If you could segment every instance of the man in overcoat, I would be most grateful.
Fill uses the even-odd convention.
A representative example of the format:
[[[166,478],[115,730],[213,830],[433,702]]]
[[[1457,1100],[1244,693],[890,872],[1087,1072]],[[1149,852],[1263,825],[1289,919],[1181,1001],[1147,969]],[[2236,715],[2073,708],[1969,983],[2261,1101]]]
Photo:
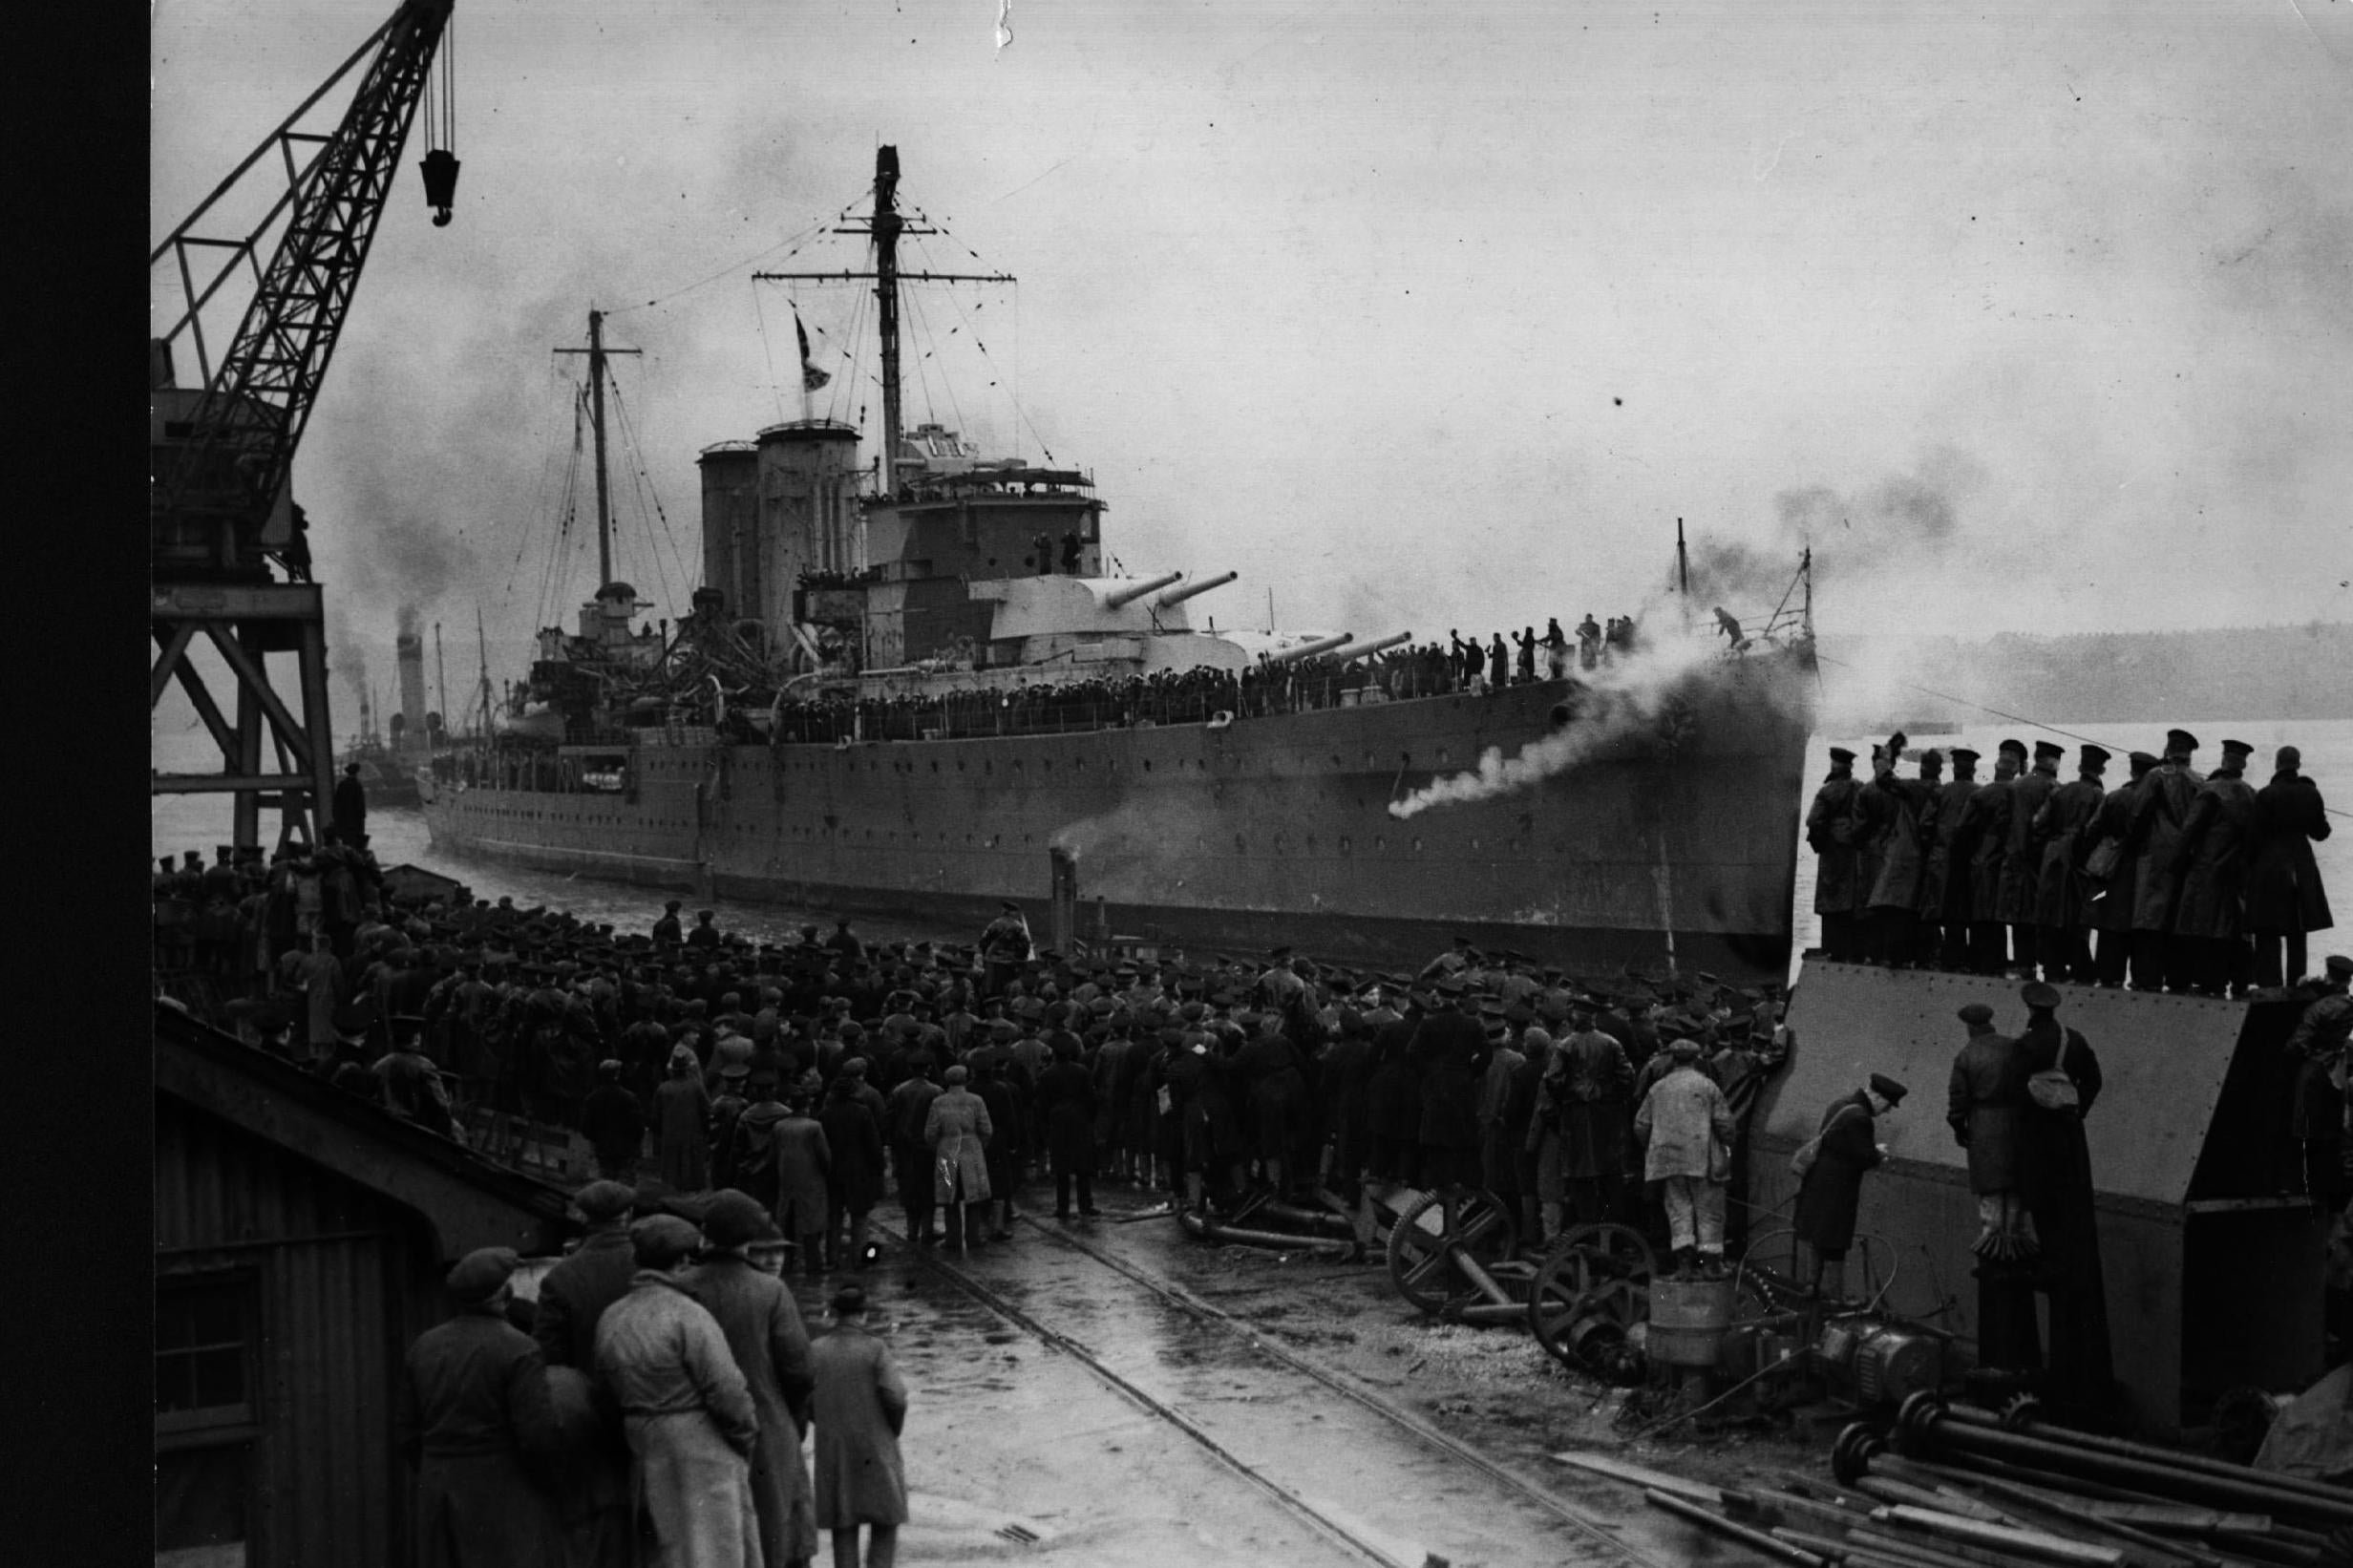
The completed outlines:
[[[941,1205],[961,1204],[965,1237],[949,1236],[951,1241],[978,1240],[984,1231],[990,1193],[986,1147],[996,1132],[986,1104],[966,1088],[968,1070],[961,1065],[946,1068],[943,1091],[932,1099],[925,1112],[924,1141],[930,1152],[935,1201]]]
[[[2129,975],[2137,884],[2137,857],[2128,847],[2139,788],[2159,760],[2152,753],[2134,751],[2129,754],[2130,780],[2106,794],[2098,813],[2083,837],[2090,845],[2087,858],[2110,842],[2116,846],[2111,871],[2103,879],[2089,876],[2088,866],[2081,919],[2093,943],[2093,979],[2104,987],[2122,988]]]
[[[2028,1025],[2018,1038],[2019,1066],[2032,1083],[2036,1074],[2064,1073],[2072,1090],[2073,1103],[2043,1104],[2044,1096],[2029,1092],[2024,1110],[2022,1171],[2025,1199],[2035,1226],[2041,1256],[2038,1286],[2049,1295],[2049,1392],[2081,1408],[2104,1408],[2111,1390],[2110,1339],[2097,1229],[2093,1181],[2083,1125],[2097,1099],[2103,1081],[2096,1054],[2083,1035],[2055,1019],[2063,995],[2048,984],[2029,984],[2020,993],[2028,1009]]]
[[[2034,744],[2034,763],[2014,782],[1998,899],[1998,918],[2008,930],[2013,972],[2031,980],[2037,968],[2036,907],[2042,866],[2043,837],[2036,827],[2044,802],[2061,787],[2057,767],[2065,752],[2064,747],[2046,740]]]
[[[2025,1077],[2016,1041],[1994,1030],[1992,1007],[1982,1002],[1966,1004],[1957,1014],[1969,1030],[1969,1040],[1956,1056],[1948,1085],[1947,1121],[1958,1144],[1966,1151],[1971,1189],[1976,1197],[1982,1226],[1972,1248],[1982,1257],[2006,1261],[2030,1256],[2038,1249],[2024,1196],[2023,1144],[2026,1098]]]
[[[650,1568],[758,1568],[762,1561],[758,1520],[749,1466],[760,1435],[759,1412],[720,1324],[687,1290],[683,1275],[701,1238],[692,1224],[672,1215],[654,1215],[634,1221],[629,1234],[637,1265],[628,1293],[606,1309],[595,1333],[597,1374],[620,1410],[635,1464],[636,1491],[657,1541]]]
[[[2283,1048],[2296,1074],[2291,1108],[2292,1126],[2301,1149],[2305,1188],[2315,1207],[2332,1216],[2342,1210],[2353,1190],[2342,1161],[2345,1136],[2345,1097],[2342,1083],[2349,1039],[2353,1041],[2353,957],[2334,954],[2324,961],[2325,987],[2305,1007]]]
[[[2045,978],[2090,983],[2095,977],[2082,919],[2081,865],[2095,845],[2088,834],[2107,796],[2102,778],[2110,754],[2098,745],[2085,744],[2080,750],[2077,778],[2051,791],[2036,813],[2031,838],[2039,846],[2040,863],[2033,905],[2037,958]]]
[[[2173,856],[2181,889],[2173,929],[2191,957],[2193,986],[2203,994],[2220,996],[2227,987],[2243,994],[2252,978],[2252,960],[2243,933],[2243,904],[2257,794],[2244,780],[2244,763],[2254,748],[2241,741],[2224,740],[2222,763],[2197,790]]]
[[[1622,1191],[1630,1112],[1628,1097],[1635,1074],[1622,1042],[1596,1028],[1592,1004],[1580,1001],[1571,1007],[1572,1031],[1554,1047],[1537,1081],[1525,1146],[1537,1155],[1537,1185],[1542,1232],[1547,1242],[1560,1232],[1564,1218],[1579,1224],[1617,1218],[1622,1214]]]
[[[627,1293],[636,1265],[627,1227],[636,1197],[633,1188],[601,1179],[581,1188],[572,1200],[585,1221],[585,1234],[576,1249],[541,1279],[532,1331],[549,1368],[569,1367],[593,1376],[596,1329],[605,1309]],[[569,1568],[630,1568],[633,1558],[629,1511],[630,1456],[624,1432],[615,1421],[593,1436],[584,1454],[571,1456],[561,1484],[560,1502],[564,1531],[564,1559]]]
[[[2306,970],[2306,933],[2330,928],[2332,918],[2311,845],[2330,836],[2331,827],[2318,786],[2300,774],[2300,752],[2292,745],[2278,749],[2273,778],[2257,794],[2244,921],[2255,941],[2255,985],[2267,987],[2297,984]]]
[[[427,1568],[558,1568],[562,1562],[562,1529],[554,1499],[540,1480],[552,1459],[554,1433],[544,1366],[539,1347],[505,1319],[517,1253],[501,1246],[471,1252],[451,1270],[446,1286],[457,1315],[420,1336],[409,1349],[396,1391],[395,1444],[416,1471],[416,1560]]]
[[[1898,732],[1878,752],[1874,778],[1858,792],[1856,799],[1857,830],[1871,872],[1865,894],[1867,940],[1865,958],[1890,965],[1906,966],[1917,959],[1918,915],[1923,861],[1922,822],[1933,819],[1935,792],[1920,780],[1903,780],[1895,773],[1906,738]]]
[[[1844,1260],[1853,1242],[1864,1176],[1885,1159],[1885,1149],[1876,1140],[1876,1119],[1897,1108],[1908,1091],[1904,1084],[1874,1072],[1864,1087],[1833,1103],[1824,1112],[1815,1141],[1815,1155],[1801,1179],[1794,1216],[1794,1234],[1812,1249],[1814,1261],[1812,1287],[1816,1298],[1842,1298]]]
[[[1970,955],[1973,968],[1981,974],[2001,974],[2010,964],[2009,934],[2002,917],[2002,893],[2019,774],[2027,757],[2024,742],[2006,737],[1999,745],[1994,777],[1971,795],[1961,831],[1970,843]]]
[[[1942,770],[1940,753],[1931,750],[1921,758],[1921,781],[1935,801],[1921,820],[1923,858],[1920,910],[1922,959],[1942,969],[1955,972],[1968,970],[1969,882],[1967,871],[1970,847],[1961,835],[1969,800],[1979,787],[1974,773],[1979,753],[1962,746],[1951,752],[1954,777],[1948,782],[1937,782]]]
[[[1857,921],[1868,890],[1860,885],[1860,862],[1855,840],[1855,803],[1860,786],[1853,775],[1854,752],[1834,746],[1830,751],[1831,770],[1812,801],[1805,823],[1806,842],[1818,855],[1813,907],[1820,921],[1823,957],[1834,961],[1852,962],[1856,958]]]
[[[815,1517],[818,1528],[831,1532],[836,1568],[859,1568],[859,1533],[861,1525],[869,1532],[864,1568],[893,1568],[898,1529],[908,1517],[904,1470],[899,1448],[908,1407],[908,1391],[883,1341],[865,1330],[866,1299],[863,1290],[852,1285],[837,1292],[830,1303],[834,1328],[812,1346],[816,1451]]]
[[[861,1270],[867,1244],[870,1213],[884,1191],[884,1153],[880,1124],[861,1091],[865,1088],[861,1075],[843,1071],[829,1084],[817,1120],[829,1152],[825,1244],[833,1267]]]
[[[711,1202],[702,1228],[707,1245],[703,1261],[684,1276],[684,1288],[710,1312],[720,1327],[756,1409],[759,1431],[751,1457],[751,1483],[764,1562],[771,1568],[806,1568],[817,1550],[811,1490],[801,1445],[813,1386],[809,1338],[791,1287],[750,1261],[750,1243],[780,1234],[756,1200],[738,1191],[721,1191]]]
[[[931,1102],[939,1096],[938,1065],[930,1050],[917,1050],[906,1059],[907,1075],[892,1088],[886,1101],[886,1116],[891,1141],[890,1155],[911,1246],[926,1247],[937,1239],[933,1224],[935,1179],[925,1128]]]
[[[2193,982],[2192,967],[2182,943],[2173,935],[2180,887],[2177,856],[2181,836],[2203,777],[2188,765],[2199,742],[2187,731],[2169,731],[2163,759],[2143,781],[2135,797],[2125,849],[2136,857],[2132,940],[2131,984],[2134,990],[2187,989]]]
[[[1044,1126],[1048,1155],[1055,1184],[1057,1219],[1068,1220],[1071,1216],[1071,1188],[1076,1186],[1079,1215],[1091,1217],[1097,1213],[1092,1197],[1098,1118],[1096,1076],[1080,1061],[1077,1044],[1067,1037],[1055,1047],[1054,1060],[1039,1077],[1036,1093],[1039,1116]]]

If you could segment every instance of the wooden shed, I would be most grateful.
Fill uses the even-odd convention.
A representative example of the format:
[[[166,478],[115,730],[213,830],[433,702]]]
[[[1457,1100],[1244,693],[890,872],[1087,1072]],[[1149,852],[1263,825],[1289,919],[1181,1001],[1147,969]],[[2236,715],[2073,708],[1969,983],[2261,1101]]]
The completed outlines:
[[[501,1169],[163,1003],[155,1008],[156,1543],[159,1565],[337,1564],[362,1568],[410,1563],[411,1477],[393,1444],[394,1388],[408,1343],[448,1313],[440,1285],[450,1263],[479,1245],[509,1245],[526,1253],[558,1251],[566,1220],[562,1192]]]
[[[2290,1181],[2295,1147],[2286,1137],[2286,1063],[2281,1046],[2300,1010],[2286,1002],[2255,1005],[2063,985],[2059,1020],[2080,1031],[2098,1055],[2105,1085],[2086,1123],[2116,1375],[2143,1430],[2161,1434],[2203,1420],[2216,1395],[2235,1386],[2301,1388],[2321,1371],[2324,1224]],[[1765,1092],[1755,1113],[1749,1168],[1753,1235],[1782,1229],[1758,1249],[1768,1263],[1785,1258],[1795,1186],[1788,1162],[1832,1103],[1880,1071],[1907,1085],[1912,1093],[1880,1129],[1890,1158],[1864,1180],[1858,1230],[1880,1239],[1870,1246],[1876,1267],[1895,1266],[1883,1310],[1948,1331],[1972,1349],[1978,1304],[1970,1245],[1979,1228],[1964,1158],[1945,1120],[1950,1068],[1967,1034],[1956,1012],[1972,1001],[1989,1004],[2003,1033],[2023,1030],[2027,1017],[2015,981],[1808,961],[1788,1015],[1798,1038],[1789,1067]]]

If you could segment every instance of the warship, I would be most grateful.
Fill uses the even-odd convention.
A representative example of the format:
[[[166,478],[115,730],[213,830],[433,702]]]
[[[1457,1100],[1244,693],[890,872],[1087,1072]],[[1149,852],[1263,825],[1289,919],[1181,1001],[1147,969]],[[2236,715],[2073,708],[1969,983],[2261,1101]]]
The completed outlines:
[[[1816,690],[1808,568],[1798,564],[1778,610],[1753,634],[1678,629],[1675,602],[1645,615],[1640,645],[1588,665],[1572,650],[1533,678],[1489,686],[1396,635],[1283,637],[1195,625],[1192,602],[1236,575],[1112,574],[1102,525],[1107,506],[1085,471],[988,456],[938,423],[901,428],[899,290],[910,283],[970,280],[901,269],[898,152],[878,150],[867,271],[761,275],[871,281],[880,346],[881,456],[860,465],[858,426],[811,415],[702,451],[702,585],[674,625],[612,574],[602,485],[603,322],[590,313],[590,404],[600,420],[600,583],[570,632],[551,626],[483,745],[434,759],[423,812],[437,850],[700,894],[978,929],[1007,901],[1050,902],[1056,941],[1121,939],[1199,948],[1294,944],[1341,959],[1418,964],[1454,939],[1574,969],[1694,967],[1745,978],[1787,977],[1804,757]],[[803,345],[804,388],[823,384]]]

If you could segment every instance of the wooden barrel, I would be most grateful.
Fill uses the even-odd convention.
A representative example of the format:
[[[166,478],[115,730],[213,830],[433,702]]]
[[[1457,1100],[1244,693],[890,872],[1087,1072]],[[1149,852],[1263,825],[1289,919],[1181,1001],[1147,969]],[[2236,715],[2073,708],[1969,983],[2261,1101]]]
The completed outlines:
[[[1683,1367],[1710,1367],[1716,1364],[1725,1331],[1729,1324],[1734,1297],[1734,1281],[1728,1277],[1722,1280],[1654,1279],[1649,1285],[1645,1353],[1653,1363]]]

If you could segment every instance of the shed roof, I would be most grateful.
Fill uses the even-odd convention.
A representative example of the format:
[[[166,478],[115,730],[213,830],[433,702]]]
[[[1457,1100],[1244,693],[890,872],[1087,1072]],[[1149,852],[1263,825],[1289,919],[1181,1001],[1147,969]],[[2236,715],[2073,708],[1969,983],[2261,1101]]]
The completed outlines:
[[[500,1167],[460,1145],[425,1131],[195,1018],[168,1000],[155,1006],[156,1092],[194,1106],[385,1196],[420,1215],[431,1228],[444,1259],[456,1259],[480,1246],[506,1245],[524,1252],[554,1251],[567,1223],[565,1194],[554,1186]]]
[[[1992,1006],[1996,1029],[2014,1036],[2026,1023],[2017,983],[1993,978],[1808,961],[1787,1018],[1798,1036],[1788,1069],[1760,1103],[1756,1127],[1770,1134],[1800,1140],[1812,1136],[1827,1107],[1878,1071],[1904,1083],[1911,1092],[1898,1112],[1879,1124],[1891,1156],[1961,1170],[1966,1155],[1956,1143],[1943,1118],[1952,1063],[1968,1037],[1957,1010],[1974,1001]],[[2105,1082],[2085,1127],[2096,1190],[2168,1205],[2185,1203],[2250,1009],[2245,1003],[2064,985],[2058,1019],[2081,1032],[2096,1053]]]

